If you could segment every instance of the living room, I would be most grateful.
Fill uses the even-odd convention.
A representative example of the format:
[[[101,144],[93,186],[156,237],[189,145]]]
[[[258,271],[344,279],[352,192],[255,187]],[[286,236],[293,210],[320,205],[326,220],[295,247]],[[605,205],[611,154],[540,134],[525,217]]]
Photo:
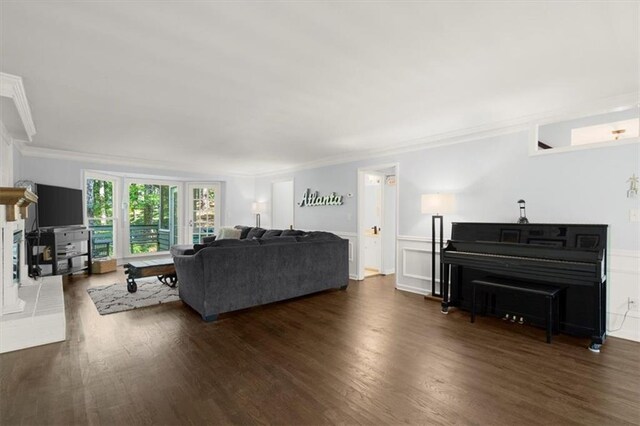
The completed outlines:
[[[81,191],[84,226],[92,227],[87,209],[87,181],[111,182],[111,232],[105,254],[116,260],[118,270],[102,274],[73,274],[60,279],[63,341],[0,354],[1,423],[299,423],[635,423],[640,413],[640,350],[640,231],[637,178],[639,174],[639,3],[322,3],[91,3],[2,3],[2,188],[29,182]],[[181,300],[101,316],[88,290],[114,284],[126,293],[126,263],[168,257],[167,249],[136,254],[132,244],[131,184],[175,187],[175,244],[193,244],[194,240],[190,195],[195,184],[215,189],[215,219],[206,236],[237,225],[257,226],[284,229],[275,184],[292,184],[285,207],[295,230],[329,232],[347,241],[348,288],[225,313],[208,323]],[[468,308],[459,307],[442,316],[442,274],[431,270],[443,261],[431,218],[442,215],[445,246],[455,223],[518,223],[524,199],[529,224],[608,225],[605,246],[606,341],[598,354],[588,350],[589,337],[560,332],[546,345],[544,327],[483,315],[470,325]],[[374,230],[391,238],[392,268],[365,280],[364,243],[371,233],[362,226],[364,174],[384,169],[382,184],[393,186],[395,225]],[[594,142],[552,142],[555,128],[583,129],[635,120],[635,125]],[[456,204],[445,212],[422,208],[427,194],[451,194]],[[303,205],[306,194],[334,197],[324,205]],[[23,294],[29,285],[7,288],[2,300]],[[22,226],[30,232],[38,202]],[[3,261],[3,282],[10,265]]]

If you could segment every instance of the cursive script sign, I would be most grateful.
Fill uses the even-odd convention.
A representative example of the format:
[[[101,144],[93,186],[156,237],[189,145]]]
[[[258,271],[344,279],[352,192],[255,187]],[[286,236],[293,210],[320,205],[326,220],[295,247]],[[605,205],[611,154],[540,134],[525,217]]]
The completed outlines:
[[[317,190],[313,194],[309,188],[303,193],[302,200],[297,204],[301,207],[308,206],[335,206],[343,204],[343,195],[338,195],[334,192],[329,195],[325,196],[320,196]]]

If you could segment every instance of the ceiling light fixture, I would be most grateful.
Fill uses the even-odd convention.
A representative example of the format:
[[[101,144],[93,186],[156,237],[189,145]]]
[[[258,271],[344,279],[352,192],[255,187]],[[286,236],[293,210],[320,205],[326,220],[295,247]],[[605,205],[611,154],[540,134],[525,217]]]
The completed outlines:
[[[614,140],[618,140],[622,134],[626,132],[626,129],[620,129],[618,130],[614,130],[611,132],[614,136]]]

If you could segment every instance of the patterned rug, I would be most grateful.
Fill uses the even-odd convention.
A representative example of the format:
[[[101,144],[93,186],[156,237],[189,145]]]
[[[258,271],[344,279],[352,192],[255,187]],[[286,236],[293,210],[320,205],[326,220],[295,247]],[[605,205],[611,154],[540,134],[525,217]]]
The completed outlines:
[[[146,307],[180,300],[178,294],[178,287],[172,288],[167,285],[162,283],[155,277],[136,280],[137,286],[137,292],[133,293],[128,292],[126,283],[115,283],[110,285],[88,288],[87,290],[97,309],[100,314],[104,315]]]

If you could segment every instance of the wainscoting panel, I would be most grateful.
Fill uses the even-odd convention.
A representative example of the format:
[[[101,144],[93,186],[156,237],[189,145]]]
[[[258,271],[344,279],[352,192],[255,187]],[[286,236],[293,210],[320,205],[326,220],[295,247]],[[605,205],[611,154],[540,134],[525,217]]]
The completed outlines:
[[[431,263],[432,257],[431,240],[427,238],[416,237],[412,236],[399,236],[397,240],[397,262],[396,289],[426,295],[431,295]],[[436,262],[439,262],[439,253],[436,257]]]
[[[357,279],[357,246],[358,238],[356,233],[349,233],[341,232],[327,231],[335,234],[342,238],[349,240],[349,278],[355,280]]]
[[[640,341],[640,307],[629,311],[621,329],[617,331],[612,331],[620,328],[626,311],[627,311],[629,298],[635,298],[636,301],[640,301],[640,252],[629,250],[611,250],[609,258],[610,263],[609,267],[608,282],[608,308],[607,329],[610,330],[609,335],[636,341]]]

